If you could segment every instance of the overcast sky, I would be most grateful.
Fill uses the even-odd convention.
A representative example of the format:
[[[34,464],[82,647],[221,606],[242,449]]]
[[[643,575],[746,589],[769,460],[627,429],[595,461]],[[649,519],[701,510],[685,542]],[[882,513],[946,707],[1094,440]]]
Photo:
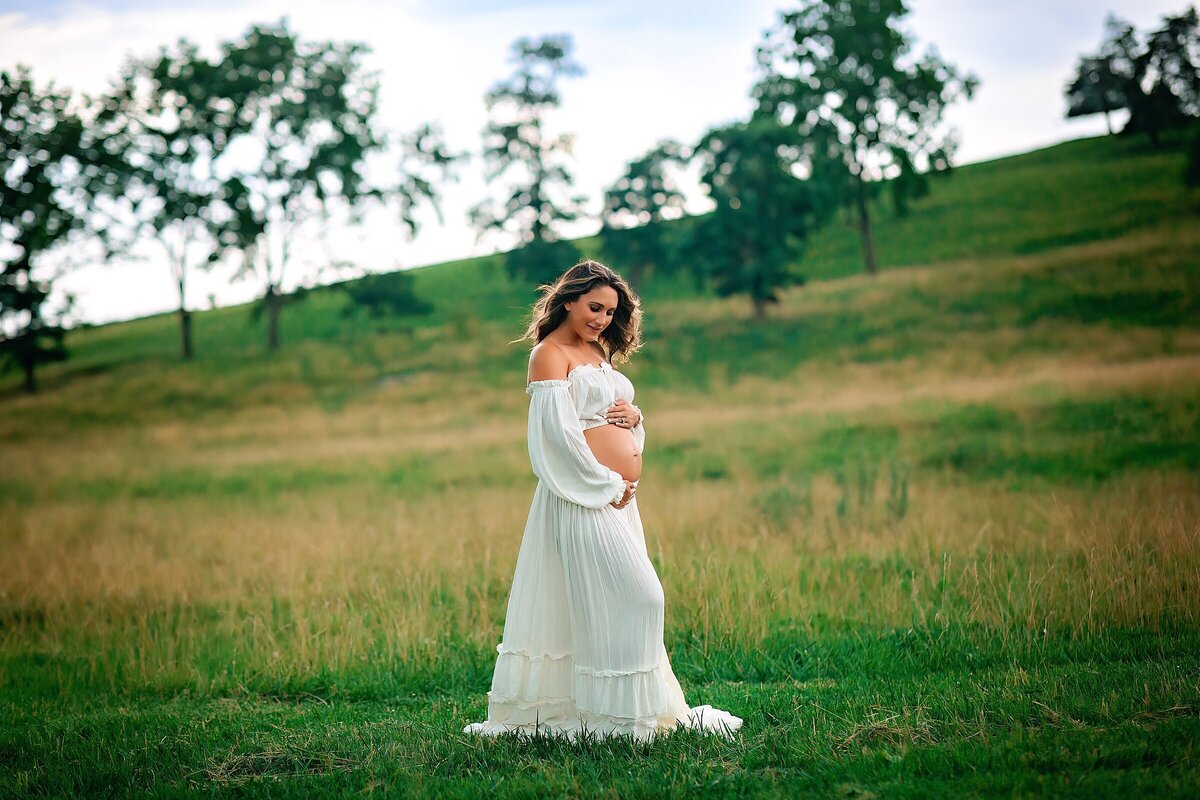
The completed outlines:
[[[603,188],[620,176],[624,164],[666,137],[693,143],[709,126],[748,115],[756,44],[786,3],[765,0],[664,2],[637,0],[482,2],[475,0],[321,0],[240,0],[181,4],[154,0],[0,0],[0,69],[27,63],[38,80],[84,92],[102,91],[127,55],[145,56],[183,36],[212,53],[219,41],[239,37],[251,23],[288,19],[303,38],[365,41],[373,50],[368,66],[381,71],[380,124],[401,132],[427,121],[439,122],[454,149],[477,151],[485,119],[483,92],[510,73],[509,48],[516,37],[568,32],[587,75],[566,82],[556,126],[576,135],[574,167],[578,185],[596,211]],[[958,162],[967,163],[1028,150],[1065,139],[1103,133],[1103,118],[1064,121],[1063,88],[1080,54],[1098,46],[1106,13],[1113,12],[1143,28],[1186,5],[1162,0],[1010,0],[1006,3],[915,0],[908,26],[918,39],[918,52],[933,44],[944,59],[979,76],[982,82],[974,100],[947,113],[961,140]],[[347,258],[370,270],[388,270],[489,252],[466,224],[466,210],[486,193],[478,161],[465,167],[458,183],[445,187],[444,225],[428,214],[416,240],[405,240],[389,214],[375,214],[360,228],[331,230],[324,244],[312,243],[305,258],[288,269],[292,285],[323,260]],[[167,310],[178,304],[168,268],[149,247],[146,262],[82,267],[61,280],[60,286],[76,295],[80,319],[98,322]],[[262,288],[251,283],[230,283],[227,271],[193,275],[188,305],[207,308],[213,293],[220,305],[248,300]]]

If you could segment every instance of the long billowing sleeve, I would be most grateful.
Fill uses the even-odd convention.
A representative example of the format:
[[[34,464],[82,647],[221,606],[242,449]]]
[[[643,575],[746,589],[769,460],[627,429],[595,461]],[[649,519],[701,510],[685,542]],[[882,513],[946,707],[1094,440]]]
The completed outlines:
[[[564,380],[533,381],[526,388],[531,397],[528,427],[528,448],[534,473],[556,495],[570,502],[590,508],[598,509],[621,499],[625,490],[625,481],[619,473],[599,463],[586,442],[578,416],[568,391],[568,382]]]

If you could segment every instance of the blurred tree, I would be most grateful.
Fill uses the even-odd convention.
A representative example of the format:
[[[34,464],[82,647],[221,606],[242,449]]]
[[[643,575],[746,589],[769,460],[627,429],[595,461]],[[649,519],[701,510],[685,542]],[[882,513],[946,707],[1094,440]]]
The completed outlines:
[[[1113,134],[1110,112],[1127,107],[1127,102],[1124,93],[1122,78],[1113,71],[1112,56],[1085,56],[1080,60],[1075,77],[1067,87],[1066,92],[1068,107],[1066,117],[1070,118],[1103,113],[1108,133]]]
[[[341,287],[351,301],[343,310],[343,316],[349,316],[361,311],[373,319],[399,318],[427,314],[432,311],[432,305],[417,295],[411,275],[404,271],[398,270],[393,272],[370,274],[356,280],[344,283]]]
[[[777,25],[767,32],[758,52],[761,77],[754,91],[761,112],[775,117],[801,140],[816,140],[820,152],[837,155],[844,165],[830,198],[854,204],[867,270],[873,274],[877,268],[868,201],[868,183],[879,178],[894,179],[892,189],[898,212],[904,210],[907,199],[926,190],[927,171],[948,169],[956,143],[953,135],[940,133],[945,106],[959,99],[971,97],[978,81],[973,75],[962,75],[932,50],[918,60],[910,59],[911,35],[898,26],[910,11],[905,0],[808,0],[796,11],[781,12]]]
[[[1179,15],[1167,15],[1162,18],[1160,27],[1150,32],[1147,44],[1147,72],[1154,76],[1156,86],[1163,86],[1163,92],[1173,98],[1173,106],[1177,114],[1173,120],[1181,125],[1200,115],[1200,15],[1195,7],[1190,7]]]
[[[1193,6],[1180,15],[1163,17],[1160,27],[1150,32],[1143,41],[1132,24],[1111,15],[1106,19],[1104,40],[1098,55],[1083,58],[1102,62],[1118,85],[1124,108],[1129,109],[1130,117],[1122,133],[1145,133],[1156,147],[1160,144],[1163,132],[1183,125],[1200,114],[1200,17]]]
[[[36,370],[41,364],[67,359],[62,323],[65,311],[52,315],[46,308],[53,281],[45,276],[34,278],[33,272],[50,252],[83,226],[83,214],[72,188],[86,158],[83,124],[68,93],[56,91],[52,84],[43,89],[35,87],[28,67],[18,67],[14,72],[0,71],[0,370],[19,369],[23,374],[25,391],[37,391]]]
[[[569,134],[552,135],[546,131],[546,115],[562,103],[558,87],[559,79],[583,74],[582,67],[571,59],[572,41],[570,35],[548,35],[539,39],[519,38],[512,47],[516,70],[510,78],[493,86],[484,97],[490,117],[483,134],[483,153],[489,184],[511,174],[512,178],[504,189],[506,196],[498,205],[489,198],[471,209],[471,221],[483,237],[491,233],[509,234],[519,245],[504,258],[509,274],[539,283],[548,282],[580,258],[574,244],[559,239],[556,225],[579,219],[584,197],[568,195],[574,180],[564,161],[571,151],[572,138]]]
[[[663,223],[682,217],[685,198],[678,188],[671,169],[682,167],[690,157],[685,147],[674,141],[664,141],[641,157],[628,163],[625,174],[605,192],[600,243],[605,257],[625,275],[635,287],[640,287],[646,277],[657,268],[670,267],[673,260],[671,236],[675,227]]]
[[[238,112],[231,121],[231,148],[239,148],[238,159],[226,162],[231,174],[227,201],[234,214],[243,258],[238,277],[255,276],[264,291],[259,306],[267,318],[268,348],[279,348],[279,316],[287,303],[307,296],[303,289],[285,293],[285,273],[305,224],[328,219],[336,207],[347,212],[350,223],[359,223],[368,206],[395,202],[402,226],[411,234],[417,229],[416,209],[427,202],[437,210],[436,177],[445,177],[456,156],[446,150],[439,131],[427,124],[401,139],[397,177],[390,183],[368,181],[367,159],[382,158],[389,141],[374,125],[378,92],[378,75],[363,71],[362,60],[368,49],[360,43],[302,42],[281,22],[273,26],[255,26],[238,42],[222,45],[223,94]]]
[[[230,212],[230,205],[239,188],[219,178],[215,166],[232,136],[240,132],[241,122],[233,102],[223,95],[223,77],[220,65],[201,57],[195,44],[181,39],[172,50],[164,46],[156,57],[126,62],[110,90],[96,101],[97,111],[92,124],[118,162],[107,180],[100,182],[95,210],[112,218],[111,229],[121,237],[119,249],[127,253],[146,238],[158,243],[165,252],[177,292],[182,357],[193,358],[192,315],[185,300],[189,269],[210,267],[242,242],[237,225],[245,219]]]
[[[778,302],[778,289],[803,283],[803,277],[795,271],[807,235],[832,213],[833,205],[824,194],[831,184],[828,180],[800,180],[791,170],[798,157],[794,133],[767,117],[757,117],[746,123],[738,123],[709,131],[695,148],[695,157],[701,162],[703,183],[716,209],[695,220],[684,248],[687,260],[720,295],[748,294],[757,319],[765,318],[767,305]]]

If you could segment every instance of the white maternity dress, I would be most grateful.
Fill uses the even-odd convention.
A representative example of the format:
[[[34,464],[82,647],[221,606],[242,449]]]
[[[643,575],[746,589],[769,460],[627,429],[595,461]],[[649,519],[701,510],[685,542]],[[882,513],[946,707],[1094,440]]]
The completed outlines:
[[[487,721],[466,726],[465,733],[493,736],[509,731],[567,736],[629,734],[641,740],[681,726],[730,734],[741,726],[742,719],[707,705],[689,709],[664,647],[664,594],[648,555],[636,498],[619,510],[609,505],[623,496],[625,484],[619,473],[599,463],[588,446],[582,430],[606,423],[604,412],[618,397],[633,402],[633,383],[607,363],[578,365],[563,379],[529,383],[528,447],[534,473],[539,478],[521,543],[491,687]],[[644,447],[644,426],[632,429],[640,450]]]

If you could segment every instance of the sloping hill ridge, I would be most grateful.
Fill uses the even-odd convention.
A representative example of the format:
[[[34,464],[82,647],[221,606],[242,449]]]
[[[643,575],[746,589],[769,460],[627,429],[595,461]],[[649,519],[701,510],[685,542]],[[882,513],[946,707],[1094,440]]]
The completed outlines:
[[[72,332],[67,341],[73,358],[39,372],[44,398],[31,406],[76,418],[76,422],[130,420],[134,414],[186,415],[251,403],[317,402],[335,408],[360,392],[421,375],[442,375],[447,381],[477,384],[497,379],[519,385],[525,349],[509,343],[518,336],[534,292],[508,280],[493,257],[481,257],[415,269],[416,290],[436,307],[427,317],[378,323],[343,316],[344,295],[327,288],[283,314],[283,352],[267,354],[261,323],[251,323],[248,305],[196,313],[194,324],[197,359],[188,365],[179,360],[177,320],[171,313]],[[934,182],[930,196],[915,202],[909,215],[898,219],[883,202],[873,210],[881,270],[971,263],[968,272],[998,259],[1043,255],[1086,243],[1111,240],[1141,230],[1185,227],[1196,213],[1197,199],[1182,184],[1184,158],[1181,140],[1155,151],[1141,141],[1109,136],[1071,141],[1028,153],[962,167]],[[873,317],[868,324],[836,309],[800,311],[791,300],[832,291],[845,279],[864,288],[858,237],[844,213],[813,240],[800,265],[810,284],[794,290],[764,325],[753,323],[745,300],[714,300],[683,277],[652,278],[644,288],[649,349],[637,360],[653,383],[706,387],[715,367],[722,379],[737,380],[740,374],[785,375],[799,362],[822,356],[874,359],[896,357],[894,348],[870,346],[900,323],[913,336],[922,329],[932,336],[955,331],[956,320],[938,309],[913,307],[904,320]],[[1193,300],[1152,286],[1133,299],[1144,314],[1184,312]],[[15,374],[0,382],[0,402],[25,407]],[[1030,299],[1008,290],[1004,303],[1021,303]],[[866,344],[864,352],[842,352]]]

